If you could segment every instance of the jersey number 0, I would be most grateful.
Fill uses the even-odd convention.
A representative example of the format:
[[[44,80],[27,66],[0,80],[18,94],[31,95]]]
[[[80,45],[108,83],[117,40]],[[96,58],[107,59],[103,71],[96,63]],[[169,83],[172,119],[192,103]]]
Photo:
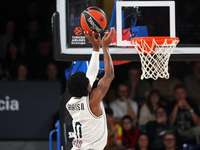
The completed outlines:
[[[75,125],[75,130],[77,139],[82,138],[82,133],[81,126],[82,126],[80,122],[76,122]]]

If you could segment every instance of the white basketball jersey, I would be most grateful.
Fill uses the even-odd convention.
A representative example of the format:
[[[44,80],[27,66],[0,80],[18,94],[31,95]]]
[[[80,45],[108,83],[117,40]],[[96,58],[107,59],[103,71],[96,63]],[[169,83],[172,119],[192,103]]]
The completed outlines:
[[[103,150],[106,145],[107,141],[107,125],[105,112],[104,107],[102,101],[101,103],[102,115],[98,117],[95,116],[90,109],[89,104],[89,96],[85,96],[81,98],[77,98],[73,97],[67,102],[66,107],[73,119],[73,123],[72,121],[75,137],[73,141],[73,146],[72,150]]]

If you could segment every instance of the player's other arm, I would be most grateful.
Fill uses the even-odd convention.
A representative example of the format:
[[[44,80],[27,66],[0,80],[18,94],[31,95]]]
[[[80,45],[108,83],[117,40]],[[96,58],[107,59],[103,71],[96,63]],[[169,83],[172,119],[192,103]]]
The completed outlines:
[[[109,45],[112,41],[115,33],[115,29],[113,28],[111,28],[110,34],[106,33],[102,39],[102,44],[104,59],[104,63],[105,73],[101,80],[99,82],[97,86],[90,94],[90,107],[95,115],[100,115],[101,113],[101,111],[98,111],[100,107],[100,103],[103,98],[107,92],[113,79],[114,79],[114,69],[111,56],[109,50]],[[96,112],[98,113],[95,113]]]
[[[86,76],[89,80],[91,87],[92,87],[98,73],[99,67],[99,51],[101,43],[100,34],[98,34],[98,38],[96,39],[94,35],[94,33],[93,31],[91,37],[87,31],[85,34],[86,37],[90,42],[93,46],[93,50],[92,55],[90,60],[90,64],[87,71]]]

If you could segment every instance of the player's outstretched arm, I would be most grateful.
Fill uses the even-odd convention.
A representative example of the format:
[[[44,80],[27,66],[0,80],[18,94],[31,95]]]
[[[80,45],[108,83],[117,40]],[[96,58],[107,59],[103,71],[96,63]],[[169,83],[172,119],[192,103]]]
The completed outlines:
[[[104,87],[100,90],[104,93],[102,94],[106,94],[106,93],[109,88],[110,84],[112,81],[114,77],[114,69],[112,60],[109,50],[109,45],[112,41],[115,33],[115,29],[113,28],[112,27],[110,33],[108,36],[108,31],[102,39],[102,45],[104,56],[104,63],[105,73],[103,77],[99,82],[98,86],[100,87],[102,86]],[[106,90],[104,92],[104,89],[108,89]]]
[[[102,39],[102,45],[104,57],[104,63],[105,73],[101,80],[99,82],[97,86],[90,94],[90,108],[91,108],[93,113],[99,115],[100,112],[98,111],[100,107],[100,103],[103,98],[107,92],[113,79],[114,79],[114,69],[111,56],[109,50],[109,45],[112,41],[115,33],[115,29],[113,28],[111,28],[111,30],[109,34],[107,32]],[[96,112],[98,113],[95,113]]]
[[[87,71],[86,76],[89,79],[91,87],[92,87],[98,73],[99,69],[99,51],[101,43],[100,34],[98,34],[98,38],[96,39],[94,35],[94,33],[93,31],[91,36],[88,32],[85,32],[85,35],[86,37],[90,42],[93,46],[93,50],[92,55],[90,60],[90,64]]]

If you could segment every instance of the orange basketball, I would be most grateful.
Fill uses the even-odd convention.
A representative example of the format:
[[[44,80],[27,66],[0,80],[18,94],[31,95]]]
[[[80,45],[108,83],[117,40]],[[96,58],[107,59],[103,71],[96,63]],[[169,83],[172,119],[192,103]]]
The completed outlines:
[[[89,7],[82,12],[81,15],[80,19],[81,27],[82,27],[84,31],[88,31],[91,34],[93,30],[95,33],[99,33],[103,32],[106,27],[107,23],[107,20],[105,12],[101,9],[95,6],[91,6],[93,7]]]

